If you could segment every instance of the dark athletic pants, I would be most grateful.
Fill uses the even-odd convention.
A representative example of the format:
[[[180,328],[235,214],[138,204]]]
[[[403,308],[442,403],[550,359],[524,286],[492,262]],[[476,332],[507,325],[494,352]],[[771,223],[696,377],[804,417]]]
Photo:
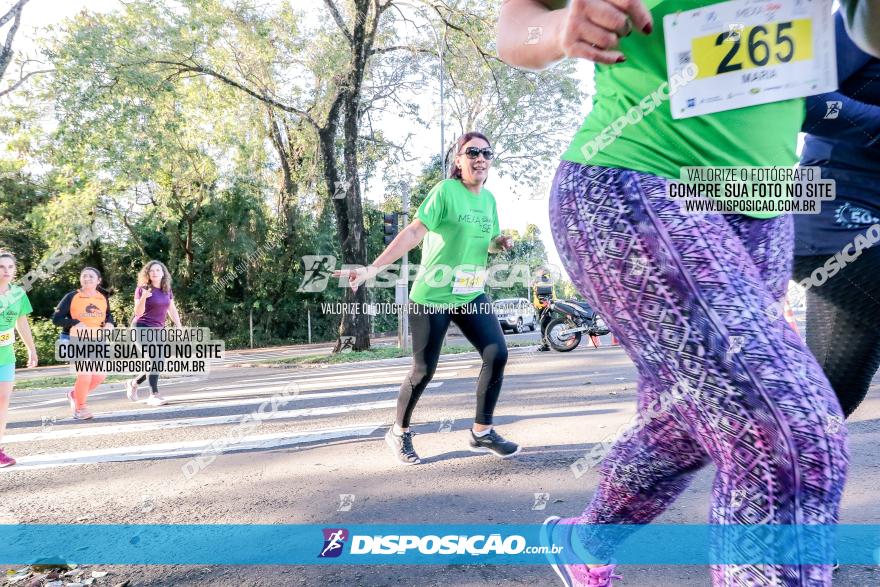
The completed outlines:
[[[863,251],[860,256],[823,284],[807,289],[806,341],[830,382],[847,417],[853,413],[866,396],[872,380],[880,364],[880,249],[873,247]],[[795,258],[794,275],[797,282],[807,278],[833,255],[800,256]]]
[[[476,388],[477,401],[475,423],[487,425],[492,424],[492,417],[500,392],[508,353],[505,340],[497,317],[493,314],[490,301],[484,293],[473,301],[461,307],[452,309],[436,310],[423,305],[414,305],[409,320],[412,333],[413,351],[413,366],[400,388],[397,404],[396,423],[402,428],[407,428],[418,400],[435,373],[445,335],[451,322],[456,324],[471,344],[475,347],[482,357],[482,366]]]
[[[146,380],[148,380],[152,395],[153,394],[159,394],[158,387],[159,373],[145,373],[140,376],[136,381],[138,385],[142,384]],[[134,326],[139,329],[144,328],[150,328],[149,326],[138,323]],[[159,363],[163,363],[162,361],[158,361]],[[143,344],[149,344],[148,342]]]
[[[547,333],[546,331],[547,327],[553,318],[553,313],[548,309],[542,309],[541,312],[540,324],[541,338],[541,344],[549,347],[549,343],[547,339]]]

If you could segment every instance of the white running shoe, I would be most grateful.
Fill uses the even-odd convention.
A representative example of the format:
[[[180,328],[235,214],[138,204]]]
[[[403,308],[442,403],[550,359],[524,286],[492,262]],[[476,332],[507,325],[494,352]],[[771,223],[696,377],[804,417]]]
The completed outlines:
[[[159,394],[151,394],[147,401],[146,400],[147,405],[152,406],[162,406],[168,403],[164,397]]]
[[[75,410],[73,418],[76,420],[88,420],[93,418],[93,414],[89,410],[84,407],[83,409]]]
[[[139,391],[138,383],[136,379],[130,379],[125,384],[126,394],[129,400],[133,402],[138,401]]]

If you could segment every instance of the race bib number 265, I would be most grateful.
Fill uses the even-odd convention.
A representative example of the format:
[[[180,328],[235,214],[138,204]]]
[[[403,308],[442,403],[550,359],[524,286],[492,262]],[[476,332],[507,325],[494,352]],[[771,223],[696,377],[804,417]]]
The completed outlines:
[[[668,73],[670,77],[686,68],[696,69],[696,76],[669,99],[673,118],[683,118],[806,96],[834,90],[837,86],[835,39],[831,0],[734,0],[665,16],[664,21]]]

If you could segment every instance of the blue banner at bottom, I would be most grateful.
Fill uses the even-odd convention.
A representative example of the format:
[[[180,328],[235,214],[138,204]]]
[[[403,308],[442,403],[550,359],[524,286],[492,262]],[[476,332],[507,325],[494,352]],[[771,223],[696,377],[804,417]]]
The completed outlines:
[[[606,552],[617,564],[664,565],[755,564],[880,564],[880,525],[799,526],[785,525],[720,526],[716,525],[558,525],[551,533],[539,525],[350,525],[0,525],[0,564],[16,565],[49,559],[74,564],[151,565],[174,564],[215,565],[400,564],[546,564],[548,552],[571,562],[583,561],[583,553]]]

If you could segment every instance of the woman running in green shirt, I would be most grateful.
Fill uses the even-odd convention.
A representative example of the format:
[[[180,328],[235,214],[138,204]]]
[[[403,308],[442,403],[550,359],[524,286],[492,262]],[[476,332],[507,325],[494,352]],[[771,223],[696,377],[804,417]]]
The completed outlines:
[[[27,368],[37,367],[38,358],[27,316],[33,311],[25,291],[19,286],[12,284],[16,270],[16,258],[9,252],[0,252],[0,439],[1,441],[6,427],[10,397],[14,386],[15,376],[14,332],[17,330],[28,351]],[[0,449],[0,468],[14,465],[16,461]]]
[[[412,303],[410,317],[413,345],[413,367],[403,383],[398,397],[396,419],[385,438],[400,463],[411,465],[421,462],[413,446],[410,420],[420,396],[431,380],[438,364],[441,348],[450,322],[455,323],[482,356],[482,367],[477,385],[477,407],[475,421],[470,434],[470,450],[477,452],[488,452],[502,458],[512,457],[521,450],[518,445],[501,437],[492,426],[493,413],[500,393],[508,352],[499,322],[484,291],[488,253],[506,250],[512,246],[511,238],[500,234],[494,196],[483,187],[494,155],[488,139],[480,133],[470,131],[458,139],[449,179],[440,182],[431,191],[419,208],[413,220],[370,266],[353,271],[335,271],[334,276],[347,276],[353,288],[374,277],[424,240],[421,267],[410,292]]]

